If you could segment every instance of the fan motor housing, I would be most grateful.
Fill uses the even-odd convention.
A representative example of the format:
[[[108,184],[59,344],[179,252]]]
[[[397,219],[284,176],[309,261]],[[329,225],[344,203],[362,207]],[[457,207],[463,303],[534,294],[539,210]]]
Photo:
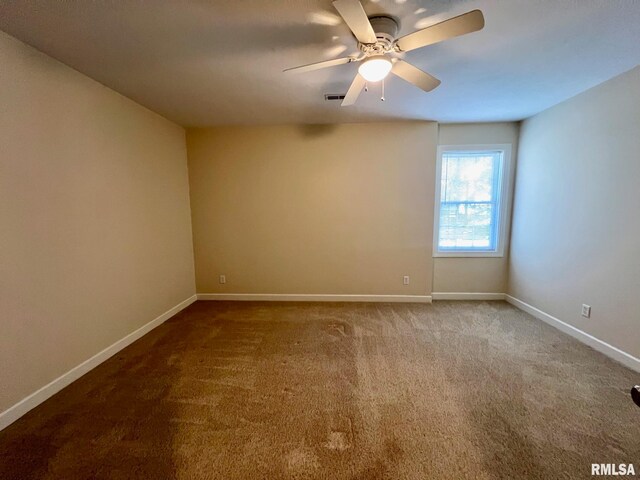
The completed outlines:
[[[360,50],[369,55],[381,54],[393,50],[393,44],[399,29],[399,24],[395,19],[389,16],[373,16],[368,18],[376,35],[377,41],[376,45],[369,45],[359,44]]]

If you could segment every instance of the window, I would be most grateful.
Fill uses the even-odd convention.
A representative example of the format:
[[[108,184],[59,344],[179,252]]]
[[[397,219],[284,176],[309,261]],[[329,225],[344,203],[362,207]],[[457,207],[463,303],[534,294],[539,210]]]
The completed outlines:
[[[434,256],[503,256],[509,172],[511,145],[495,145],[490,146],[450,146],[440,147],[438,153],[434,242]]]

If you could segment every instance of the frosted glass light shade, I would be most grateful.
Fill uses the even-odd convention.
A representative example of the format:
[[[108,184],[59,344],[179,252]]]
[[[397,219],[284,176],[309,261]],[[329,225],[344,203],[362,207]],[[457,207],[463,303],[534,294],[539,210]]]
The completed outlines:
[[[376,82],[385,78],[389,73],[392,67],[391,61],[386,57],[382,55],[376,55],[378,56],[373,56],[366,60],[360,65],[358,70],[360,75],[369,82]]]

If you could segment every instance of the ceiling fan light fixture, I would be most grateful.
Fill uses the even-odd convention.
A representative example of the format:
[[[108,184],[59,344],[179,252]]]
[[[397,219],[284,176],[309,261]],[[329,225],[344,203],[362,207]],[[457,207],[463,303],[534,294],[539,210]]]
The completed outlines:
[[[397,20],[387,15],[368,16],[362,5],[362,0],[333,0],[332,4],[357,41],[360,52],[357,56],[337,58],[286,69],[287,72],[306,72],[361,61],[358,71],[342,101],[341,107],[354,105],[360,93],[367,90],[367,83],[381,82],[390,72],[427,93],[439,86],[441,81],[400,58],[388,58],[387,54],[403,53],[438,43],[453,38],[481,30],[485,24],[483,13],[479,10],[474,10],[440,22],[422,29],[397,38],[399,27]],[[384,82],[382,88],[382,100],[384,100]],[[396,3],[403,3],[407,0],[395,0]],[[424,8],[415,12],[420,13]]]
[[[389,73],[391,71],[392,65],[391,61],[383,55],[375,55],[364,61],[359,67],[358,72],[367,82],[377,82],[385,78]]]

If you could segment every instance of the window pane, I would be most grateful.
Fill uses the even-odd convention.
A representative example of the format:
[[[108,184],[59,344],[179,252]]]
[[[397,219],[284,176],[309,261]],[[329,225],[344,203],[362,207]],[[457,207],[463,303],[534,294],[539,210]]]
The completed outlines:
[[[497,222],[500,165],[502,158],[502,152],[447,152],[442,156],[441,200],[440,209],[438,246],[439,250],[467,250],[490,251],[496,249],[497,239]]]
[[[500,154],[494,153],[487,154],[467,153],[448,153],[443,155],[442,164],[442,170],[441,201],[491,201],[493,197],[494,169]]]
[[[494,207],[491,203],[467,204],[455,202],[441,204],[440,217],[440,233],[439,246],[444,249],[451,248],[461,248],[465,249],[474,248],[488,250],[494,248],[492,241],[492,223]]]

